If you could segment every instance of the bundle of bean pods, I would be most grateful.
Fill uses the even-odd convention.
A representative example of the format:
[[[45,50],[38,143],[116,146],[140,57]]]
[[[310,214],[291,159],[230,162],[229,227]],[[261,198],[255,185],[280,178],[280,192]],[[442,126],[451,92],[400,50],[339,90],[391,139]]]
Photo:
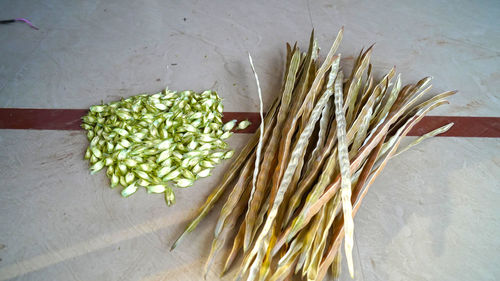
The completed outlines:
[[[308,50],[304,52],[287,44],[286,67],[281,92],[267,112],[259,130],[238,155],[220,183],[208,197],[186,229],[172,247],[176,247],[186,234],[193,231],[224,193],[229,193],[215,225],[214,236],[205,272],[209,271],[216,257],[223,257],[223,273],[229,269],[240,253],[243,257],[236,274],[236,279],[257,280],[290,280],[295,274],[310,280],[323,280],[329,268],[338,276],[340,266],[342,240],[349,272],[353,277],[354,269],[352,258],[354,218],[369,188],[389,160],[397,154],[427,138],[445,132],[452,124],[434,130],[410,143],[407,147],[398,150],[401,140],[430,110],[447,103],[446,98],[456,92],[452,91],[430,95],[430,77],[424,78],[417,82],[404,85],[393,67],[379,80],[375,79],[370,59],[373,47],[361,51],[354,64],[352,71],[344,76],[340,63],[341,55],[336,53],[343,34],[343,28],[338,34],[328,54],[321,64],[318,58],[319,49],[312,33]]]

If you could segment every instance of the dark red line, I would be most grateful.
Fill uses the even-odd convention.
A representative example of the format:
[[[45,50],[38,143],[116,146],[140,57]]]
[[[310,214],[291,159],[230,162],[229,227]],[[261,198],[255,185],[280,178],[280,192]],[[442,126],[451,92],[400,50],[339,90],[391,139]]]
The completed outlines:
[[[14,129],[37,130],[80,130],[81,121],[81,117],[87,114],[88,110],[82,109],[37,109],[25,108],[0,108],[0,129]],[[226,122],[235,119],[241,121],[247,119],[253,123],[244,130],[236,131],[240,133],[252,133],[256,131],[260,122],[259,114],[254,112],[224,112],[223,121]]]
[[[0,129],[19,129],[42,130],[80,130],[81,118],[89,111],[82,109],[46,109],[2,108],[0,111]]]
[[[16,129],[39,130],[80,130],[81,119],[88,111],[84,109],[34,109],[12,108],[0,108],[0,129]],[[447,132],[439,136],[458,137],[475,137],[500,138],[500,117],[479,117],[457,116],[426,116],[409,133],[410,136],[420,136],[432,130],[447,124],[453,122],[454,126]],[[256,131],[260,122],[259,114],[255,112],[224,112],[224,122],[234,119],[241,121],[247,119],[253,124],[246,129],[236,132],[243,133],[252,133]]]
[[[454,137],[472,137],[495,138],[500,138],[500,117],[481,117],[459,116],[426,116],[407,134],[410,136],[419,136],[452,122],[455,124],[447,131],[439,136]]]

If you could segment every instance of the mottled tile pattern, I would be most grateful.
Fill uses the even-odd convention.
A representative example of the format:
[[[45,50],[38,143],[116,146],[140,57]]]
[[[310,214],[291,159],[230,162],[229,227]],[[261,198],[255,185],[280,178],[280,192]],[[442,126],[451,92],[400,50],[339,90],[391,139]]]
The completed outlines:
[[[471,116],[498,116],[500,105],[498,66],[500,62],[499,1],[297,1],[53,1],[1,0],[0,18],[27,17],[41,29],[36,31],[21,23],[0,26],[0,107],[85,108],[93,104],[143,92],[154,92],[163,88],[200,90],[208,88],[218,90],[228,111],[258,111],[258,100],[246,53],[251,52],[261,80],[265,105],[269,105],[281,86],[285,42],[296,41],[305,49],[312,26],[325,53],[341,25],[345,26],[344,41],[340,49],[344,58],[343,67],[348,70],[360,48],[377,43],[372,57],[376,72],[381,75],[395,64],[405,81],[415,81],[423,76],[432,74],[436,91],[456,89],[461,93],[451,98],[452,104],[432,114]],[[227,168],[227,162],[217,168],[213,176],[179,192],[176,207],[166,208],[162,197],[139,192],[127,200],[120,197],[118,191],[109,189],[104,174],[90,176],[82,154],[87,141],[81,131],[54,131],[0,130],[0,280],[202,280],[201,268],[206,258],[217,212],[212,212],[190,237],[191,241],[169,253],[170,245]],[[499,198],[500,140],[475,138],[435,138],[392,160],[370,191],[355,221],[355,252],[356,280],[500,280]],[[238,134],[229,140],[237,150],[249,139],[248,135]],[[219,280],[220,262],[206,280]],[[345,270],[340,280],[350,280]],[[232,280],[232,271],[224,280]]]

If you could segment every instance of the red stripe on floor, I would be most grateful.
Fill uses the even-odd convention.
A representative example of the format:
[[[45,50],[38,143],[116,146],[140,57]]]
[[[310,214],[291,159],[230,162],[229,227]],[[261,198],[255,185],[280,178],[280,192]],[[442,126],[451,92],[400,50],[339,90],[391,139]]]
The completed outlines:
[[[81,117],[85,115],[88,110],[80,109],[34,109],[12,108],[2,108],[0,111],[0,129],[22,129],[45,130],[80,130]]]
[[[13,108],[0,108],[0,129],[17,129],[40,130],[80,130],[81,117],[87,114],[88,110],[82,109],[35,109]],[[226,122],[235,119],[239,120],[239,121],[247,119],[253,123],[244,130],[237,131],[241,133],[251,133],[256,131],[260,122],[259,114],[254,112],[224,112],[223,121]]]
[[[409,133],[410,136],[420,136],[430,131],[452,122],[455,123],[449,130],[439,136],[460,137],[473,137],[496,138],[500,138],[500,117],[478,117],[456,116],[425,116]]]
[[[17,129],[40,130],[80,130],[81,119],[88,111],[84,109],[33,109],[11,108],[0,108],[0,129]],[[410,136],[420,136],[432,130],[445,125],[451,122],[456,123],[450,130],[440,136],[459,137],[481,137],[496,138],[500,137],[500,117],[478,117],[456,116],[426,116],[409,133]],[[251,133],[256,131],[260,122],[259,114],[255,112],[224,112],[224,122],[234,119],[241,121],[247,119],[253,124],[246,129],[238,132],[243,133]]]

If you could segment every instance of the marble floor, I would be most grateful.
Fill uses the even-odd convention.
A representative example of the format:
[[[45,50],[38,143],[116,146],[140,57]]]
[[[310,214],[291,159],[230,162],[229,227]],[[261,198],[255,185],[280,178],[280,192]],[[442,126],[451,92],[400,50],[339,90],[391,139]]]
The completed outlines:
[[[259,104],[252,73],[247,60],[247,52],[251,53],[261,80],[265,107],[269,106],[280,87],[284,63],[285,42],[297,42],[305,50],[313,27],[324,56],[340,27],[345,26],[344,39],[339,51],[343,54],[343,67],[348,70],[360,49],[376,43],[372,58],[375,73],[381,75],[395,64],[405,82],[414,82],[425,76],[432,75],[435,92],[456,89],[460,92],[450,99],[451,104],[432,112],[436,115],[498,117],[500,110],[500,16],[500,1],[345,1],[219,1],[101,0],[79,1],[45,0],[1,0],[0,20],[21,17],[29,18],[40,30],[35,30],[22,23],[0,25],[0,108],[83,109],[102,101],[106,102],[143,92],[153,93],[167,87],[171,89],[216,89],[224,100],[225,110],[236,112],[256,112]],[[104,173],[91,176],[82,157],[87,141],[82,131],[2,129],[0,136],[0,280],[183,280],[202,280],[202,268],[208,253],[218,208],[207,217],[185,243],[170,253],[170,246],[230,164],[226,162],[216,168],[213,176],[199,181],[191,188],[178,191],[176,206],[167,208],[161,195],[155,196],[140,192],[128,199],[122,199],[117,190],[110,190]],[[500,138],[436,137],[391,160],[368,194],[355,220],[355,280],[500,280],[500,262]],[[221,263],[216,263],[206,280],[233,280],[234,270],[221,279],[219,275]],[[236,134],[228,141],[237,151],[249,138],[249,134]],[[340,280],[351,280],[344,269]]]

